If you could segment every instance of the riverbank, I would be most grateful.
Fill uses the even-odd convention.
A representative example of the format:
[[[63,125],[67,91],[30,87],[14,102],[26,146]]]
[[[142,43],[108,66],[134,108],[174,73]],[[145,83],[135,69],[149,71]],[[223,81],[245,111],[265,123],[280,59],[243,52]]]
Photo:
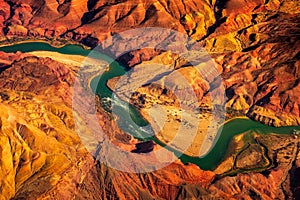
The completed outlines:
[[[91,47],[85,45],[81,43],[75,41],[57,40],[50,40],[46,38],[36,38],[38,39],[30,38],[11,38],[13,39],[8,39],[0,41],[0,48],[3,47],[11,46],[19,44],[32,43],[38,42],[43,43],[45,43],[50,45],[53,47],[57,48],[61,48],[67,45],[76,45],[80,46],[84,49],[87,50],[91,50]]]
[[[43,57],[43,58],[47,57],[62,63],[64,64],[76,66],[81,66],[84,61],[86,58],[85,56],[77,55],[68,55],[55,52],[45,51],[35,51],[31,52],[27,52],[30,54],[39,57]]]
[[[251,120],[249,117],[245,116],[235,116],[237,117],[233,117],[228,119],[223,122],[224,123],[219,126],[221,126],[225,125],[225,124],[237,119],[246,119]]]
[[[288,134],[295,129],[299,131],[300,127],[283,127],[277,128],[264,125],[246,118],[236,117],[238,118],[232,118],[222,125],[217,134],[218,134],[214,141],[215,141],[210,151],[201,158],[189,156],[170,147],[164,147],[167,149],[175,154],[184,163],[194,163],[202,169],[209,170],[213,169],[221,162],[225,155],[234,136],[238,135],[247,131],[253,131],[260,134],[268,134],[273,133]],[[75,63],[79,63],[83,57],[88,56],[90,52],[77,45],[67,45],[61,48],[56,48],[42,42],[36,42],[30,43],[26,42],[21,44],[14,45],[0,48],[6,52],[14,52],[22,50],[24,53],[40,51],[49,51],[52,53],[46,52],[37,53],[43,56],[51,55],[53,58],[58,56],[57,60],[63,59],[65,63],[70,59]],[[99,82],[95,81],[95,85],[89,85],[94,92],[101,97],[102,94],[111,95],[112,93],[106,85],[107,80],[123,74],[125,69],[117,63],[113,63],[109,69],[105,71],[105,74],[101,74],[101,87],[98,87]],[[137,132],[149,140],[153,140],[158,145],[163,147],[166,146],[153,137],[149,137],[149,133],[146,131],[141,131],[135,122],[125,119],[121,127],[124,132],[123,127],[138,127],[131,130],[124,131],[134,136],[135,136]],[[120,119],[125,118],[121,116],[128,116],[128,110],[123,110],[122,106],[120,106],[120,112],[114,114],[120,115]],[[141,114],[137,111],[131,113],[131,118],[142,118]],[[61,54],[69,55],[65,57],[60,57]],[[93,73],[94,80],[100,77],[95,77]],[[58,54],[53,54],[52,52],[60,53]],[[101,54],[99,54],[99,58],[101,58]],[[104,59],[106,55],[102,55]],[[184,142],[184,134],[182,138]],[[76,57],[81,55],[82,57]]]

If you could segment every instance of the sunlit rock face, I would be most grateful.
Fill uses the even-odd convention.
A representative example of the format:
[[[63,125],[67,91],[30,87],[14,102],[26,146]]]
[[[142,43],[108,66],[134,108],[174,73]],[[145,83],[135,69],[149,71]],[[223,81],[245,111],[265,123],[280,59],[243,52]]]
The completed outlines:
[[[78,66],[72,66],[55,61],[49,58],[41,58],[22,53],[8,54],[0,52],[0,178],[0,199],[35,199],[39,198],[70,199],[177,199],[256,199],[285,199],[299,196],[299,169],[300,165],[299,140],[297,135],[280,136],[276,135],[254,136],[256,143],[247,146],[235,137],[233,143],[234,147],[246,147],[240,153],[237,148],[230,152],[214,172],[204,171],[192,164],[184,165],[179,161],[153,173],[141,174],[123,173],[100,164],[95,165],[95,161],[84,147],[75,130],[72,109],[72,88]],[[299,64],[299,9],[299,2],[286,0],[281,1],[241,0],[217,1],[194,0],[172,1],[162,0],[158,1],[136,0],[132,1],[76,0],[68,1],[0,0],[0,40],[8,43],[24,39],[47,39],[62,43],[67,41],[78,42],[93,47],[113,34],[140,27],[159,27],[173,29],[186,34],[201,44],[210,54],[222,77],[226,92],[226,107],[231,113],[227,116],[246,115],[252,119],[273,126],[299,125]],[[165,64],[171,64],[173,68],[190,77],[192,69],[179,62],[173,64],[174,55],[169,55],[157,49],[138,49],[118,59],[137,71],[142,70],[139,65],[159,59]],[[153,97],[162,96],[158,103],[165,103],[176,108],[176,100],[170,91],[156,85],[149,85],[140,88],[131,99],[132,103],[143,109],[159,101]],[[139,142],[120,130],[108,114],[99,108],[98,113],[99,123],[109,135],[109,139],[122,148],[131,152]],[[211,88],[202,80],[196,81],[193,77],[191,84],[206,110],[210,108],[206,92]],[[110,49],[109,41],[103,48],[113,54],[126,48],[121,45],[116,49]],[[266,157],[272,165],[256,172],[246,172],[267,164]],[[166,135],[161,135],[160,139],[166,142],[174,136],[165,130]],[[247,171],[226,176],[230,169],[242,169]],[[191,156],[200,152],[196,142],[196,147],[188,150]],[[139,95],[146,95],[145,102],[139,99]],[[113,85],[114,79],[108,83]]]
[[[210,54],[223,79],[223,83],[226,89],[226,107],[232,115],[246,115],[252,119],[271,126],[298,126],[300,121],[299,108],[299,86],[298,82],[299,76],[299,43],[296,37],[300,27],[295,26],[300,20],[294,9],[287,15],[286,7],[282,7],[282,12],[275,13],[271,12],[275,5],[267,3],[264,7],[262,1],[255,1],[248,3],[241,1],[229,1],[222,4],[216,4],[214,12],[217,20],[207,31],[206,35],[198,40]],[[146,49],[131,52],[130,55],[121,60],[132,66],[134,66],[129,79],[125,81],[127,85],[121,84],[118,89],[124,92],[120,96],[126,96],[126,89],[136,88],[143,79],[150,79],[152,74],[160,85],[146,84],[138,89],[131,97],[131,102],[140,107],[145,117],[151,121],[151,117],[148,116],[149,108],[157,104],[168,106],[173,105],[173,108],[169,107],[165,110],[179,110],[179,104],[172,91],[165,93],[168,77],[172,77],[172,82],[182,82],[178,76],[172,76],[172,70],[183,75],[191,79],[190,83],[199,98],[199,107],[213,107],[209,101],[210,95],[209,91],[214,90],[215,82],[209,83],[198,81],[186,64],[177,62],[178,58],[168,52],[156,52],[145,53]],[[166,124],[165,131],[158,127],[157,136],[166,144],[174,138],[180,123],[179,118],[168,115],[168,120],[175,123]],[[198,155],[201,144],[205,143],[203,135],[199,132],[191,149],[187,150],[188,155]],[[154,69],[157,62],[170,68],[169,73],[165,74],[163,68]],[[164,121],[162,117],[152,118],[153,126],[158,126],[160,121]],[[112,41],[110,48],[117,52],[116,48],[122,52],[122,45],[115,45]],[[208,125],[210,115],[200,117],[208,122],[200,125],[203,127]],[[113,85],[120,80],[116,78],[108,82]],[[162,116],[162,113],[157,112],[156,116]],[[292,48],[296,51],[286,51]],[[191,96],[186,92],[187,98]],[[152,53],[153,57],[148,55]],[[237,9],[240,5],[241,9]],[[163,35],[167,39],[168,36]]]
[[[4,68],[1,74],[0,108],[1,114],[0,119],[1,165],[1,198],[6,199],[12,198],[17,199],[24,198],[28,199],[47,198],[53,197],[58,198],[119,198],[142,196],[146,198],[161,198],[176,197],[180,190],[182,184],[199,184],[199,188],[206,187],[213,179],[215,173],[201,170],[195,165],[184,165],[178,161],[163,169],[147,174],[124,173],[110,168],[102,164],[95,165],[95,161],[92,156],[83,145],[75,129],[72,107],[72,94],[75,75],[73,69],[77,67],[60,63],[49,58],[41,58],[27,54],[3,54],[3,62]],[[137,145],[137,141],[129,138],[127,134],[118,129],[115,123],[111,121],[111,117],[101,109],[97,115],[101,124],[111,140],[119,146],[130,151]],[[16,58],[16,61],[7,65],[4,59],[9,56]],[[89,131],[88,127],[82,126],[82,131]],[[89,101],[89,99],[82,97],[82,101]],[[24,82],[17,81],[17,79],[28,80]],[[147,185],[146,189],[143,185]]]
[[[191,0],[177,1],[155,0],[113,1],[92,0],[53,1],[8,0],[10,1],[1,1],[1,9],[0,26],[3,27],[3,34],[12,38],[16,36],[22,37],[41,37],[73,40],[82,42],[92,46],[97,44],[104,39],[113,34],[134,28],[143,27],[161,27],[174,29],[187,34],[197,41],[204,41],[208,49],[215,52],[235,50],[241,50],[247,47],[251,44],[260,43],[271,37],[268,32],[281,31],[277,29],[271,29],[272,22],[285,18],[286,19],[296,18],[299,11],[299,5],[297,1],[265,1],[257,0],[247,1],[241,0],[219,1],[201,1]]]
[[[271,44],[263,44],[252,50],[245,52],[240,52],[229,53],[222,56],[223,60],[217,57],[217,63],[219,59],[224,70],[223,75],[224,81],[226,85],[228,98],[227,107],[232,109],[239,110],[246,114],[251,118],[266,124],[275,126],[292,125],[299,125],[299,100],[297,97],[299,94],[299,86],[298,82],[299,76],[299,46],[298,42],[281,42],[276,40]],[[286,49],[296,49],[292,52],[287,52]]]
[[[74,163],[79,163],[79,159],[88,155],[82,149],[80,139],[74,131],[74,123],[72,119],[72,111],[66,102],[62,100],[63,96],[68,94],[70,89],[69,85],[73,76],[68,69],[61,64],[49,59],[41,59],[27,55],[10,55],[9,56],[21,59],[4,68],[8,68],[1,73],[1,123],[1,197],[7,199],[14,197],[27,198],[25,194],[30,192],[32,199],[39,197],[63,182],[68,183],[80,181],[75,177],[68,177],[67,174],[71,171],[76,176],[82,176],[83,174],[79,169],[74,168]],[[70,189],[74,188],[74,185],[68,184]],[[49,78],[48,81],[44,81],[45,76]],[[89,163],[87,158],[83,163]]]
[[[206,33],[206,29],[215,22],[214,9],[214,3],[203,1],[153,1],[138,0],[130,1],[97,1],[91,0],[80,1],[76,0],[68,1],[22,1],[15,0],[3,2],[3,8],[2,23],[5,28],[5,34],[10,37],[19,36],[28,36],[52,38],[62,38],[72,40],[80,41],[89,45],[95,45],[100,41],[112,34],[129,29],[144,26],[155,26],[175,29],[193,35],[197,38],[203,37]]]

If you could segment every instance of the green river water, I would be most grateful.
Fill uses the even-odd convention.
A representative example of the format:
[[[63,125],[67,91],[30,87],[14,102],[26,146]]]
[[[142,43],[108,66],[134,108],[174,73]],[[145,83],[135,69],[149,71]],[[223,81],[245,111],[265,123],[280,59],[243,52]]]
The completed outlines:
[[[275,127],[267,126],[249,119],[234,119],[224,124],[218,133],[219,135],[218,139],[210,152],[201,158],[197,157],[192,157],[181,153],[169,147],[165,147],[173,152],[181,159],[183,163],[193,163],[206,170],[213,170],[222,160],[225,155],[231,141],[234,136],[247,131],[252,131],[263,134],[277,133],[284,134],[289,134],[293,129],[300,130],[300,127]],[[116,62],[112,62],[112,59],[100,53],[94,53],[90,54],[91,50],[84,49],[79,45],[66,45],[63,47],[57,48],[43,42],[29,42],[27,43],[23,43],[0,47],[0,51],[9,52],[14,52],[19,51],[23,52],[42,51],[49,51],[72,55],[92,56],[107,61],[111,64],[109,70],[102,74],[101,78],[97,77],[91,81],[91,89],[102,98],[111,97],[112,93],[106,85],[107,80],[117,76],[120,76],[126,73],[126,69]],[[146,134],[143,132],[139,131],[139,126],[144,126],[148,124],[141,116],[138,111],[134,107],[130,107],[130,114],[135,124],[127,124],[131,122],[124,120],[117,123],[121,126],[123,130],[136,136],[138,134]],[[153,137],[148,136],[146,140],[152,140],[163,147],[165,145]],[[122,119],[122,113],[127,112],[120,107],[119,118]]]

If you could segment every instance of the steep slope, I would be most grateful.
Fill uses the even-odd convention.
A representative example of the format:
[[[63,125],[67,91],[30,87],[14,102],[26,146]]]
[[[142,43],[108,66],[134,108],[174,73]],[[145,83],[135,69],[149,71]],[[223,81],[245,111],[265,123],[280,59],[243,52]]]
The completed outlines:
[[[0,144],[1,161],[0,166],[0,188],[1,198],[30,199],[44,198],[53,199],[87,198],[96,199],[186,199],[253,199],[296,198],[299,193],[299,168],[300,164],[299,139],[297,135],[254,135],[255,143],[247,146],[238,137],[234,139],[225,159],[214,172],[203,171],[194,165],[184,165],[178,161],[167,167],[152,173],[142,174],[123,173],[98,163],[87,152],[75,130],[72,106],[72,88],[78,67],[60,63],[48,58],[40,58],[20,53],[12,54],[1,53],[0,63]],[[54,44],[77,42],[93,47],[111,35],[134,28],[155,26],[174,29],[187,34],[204,46],[210,54],[222,75],[226,89],[227,105],[227,117],[246,115],[255,120],[273,126],[300,125],[299,92],[299,46],[300,22],[299,15],[300,5],[299,1],[284,0],[280,1],[242,0],[217,1],[187,0],[180,1],[158,0],[111,1],[47,0],[0,0],[0,38],[3,44],[28,39],[49,39]],[[130,150],[139,142],[120,130],[108,114],[97,103],[97,113],[99,122],[109,135],[109,139],[122,148]],[[139,64],[160,59],[169,64],[174,62],[167,60],[173,56],[159,50],[140,49],[125,55],[118,59],[129,66],[139,68]],[[150,86],[140,88],[139,93],[149,97],[162,95],[164,88]],[[102,47],[112,54],[123,48],[119,41],[113,41],[117,48],[108,43]],[[200,98],[204,96],[209,89],[200,81],[194,85]],[[190,74],[190,68],[178,61],[172,66],[183,73]],[[138,106],[145,107],[140,101],[135,101]],[[165,100],[173,100],[167,94]],[[155,87],[156,94],[149,92]],[[83,131],[89,131],[87,127],[83,127]],[[246,147],[242,151],[237,147]],[[167,40],[170,35],[163,35]],[[90,101],[84,98],[80,101]],[[207,109],[206,105],[202,109]]]
[[[152,26],[170,28],[184,32],[200,42],[212,56],[218,65],[223,68],[223,77],[227,89],[228,107],[238,113],[248,114],[251,118],[270,125],[278,126],[299,124],[298,80],[299,50],[297,40],[299,33],[299,3],[295,1],[285,1],[281,3],[273,1],[264,2],[260,1],[250,1],[233,0],[226,2],[198,2],[189,1],[177,2],[159,1],[113,2],[97,1],[81,2],[81,8],[88,7],[86,11],[77,13],[82,18],[82,24],[77,26],[70,25],[68,21],[56,18],[52,21],[47,21],[38,25],[39,29],[44,26],[57,27],[56,23],[60,23],[69,30],[65,34],[59,33],[46,37],[61,39],[66,38],[82,42],[93,46],[100,42],[109,35],[133,28]],[[131,52],[118,59],[132,66],[152,58],[161,52],[157,50],[143,49]],[[114,43],[104,45],[103,48],[108,48],[108,52],[115,55],[117,51],[122,51],[125,46],[120,45],[113,47],[121,41],[113,41]],[[47,11],[33,14],[32,21],[36,18],[40,20],[45,19],[38,16]],[[77,6],[76,1],[71,3],[65,2],[61,5]],[[69,17],[75,20],[70,10],[64,17]],[[27,27],[29,31],[35,26],[31,25]],[[294,51],[285,51],[292,48]],[[127,42],[122,39],[122,44]],[[14,2],[17,6],[19,2]],[[166,35],[166,39],[170,36]]]
[[[0,76],[1,82],[1,144],[1,199],[8,199],[23,191],[25,185],[27,193],[30,191],[33,199],[50,190],[61,181],[66,182],[72,188],[71,181],[80,181],[72,176],[68,177],[70,171],[77,176],[82,176],[82,172],[83,168],[74,168],[73,165],[81,160],[79,159],[89,155],[82,148],[80,139],[74,130],[74,123],[71,117],[72,112],[67,103],[62,101],[62,95],[66,95],[69,90],[69,84],[75,76],[67,69],[62,67],[63,65],[49,59],[39,59],[36,57],[27,57],[23,58],[6,67],[7,69],[2,72]],[[44,82],[45,74],[47,74],[49,82]],[[54,91],[58,91],[54,97],[53,95]],[[52,69],[47,66],[55,67]],[[20,77],[22,81],[18,81]],[[39,185],[38,189],[35,185]]]
[[[180,185],[197,183],[206,187],[214,177],[214,173],[202,171],[195,165],[186,166],[179,162],[153,173],[145,174],[123,173],[101,164],[96,165],[95,161],[82,144],[81,138],[76,134],[71,104],[72,96],[72,88],[74,81],[74,72],[70,70],[75,67],[62,64],[48,58],[40,58],[29,55],[23,55],[23,58],[5,67],[0,75],[1,83],[1,124],[0,128],[1,154],[1,199],[11,198],[15,199],[60,198],[85,198],[89,197],[98,199],[99,197],[108,198],[122,198],[126,196],[132,198],[136,196],[168,198],[177,194],[180,190]],[[134,147],[136,141],[126,142],[126,133],[118,131],[116,125],[104,111],[100,110],[98,114],[102,124],[114,142]],[[29,81],[23,82],[17,81],[18,78]],[[170,190],[166,194],[165,190]]]
[[[29,0],[23,1],[14,0],[4,1],[1,2],[2,18],[1,25],[3,29],[2,39],[5,36],[12,39],[19,37],[29,37],[44,38],[62,40],[66,39],[78,41],[91,46],[95,45],[112,34],[131,28],[143,26],[156,26],[175,29],[184,32],[194,32],[197,28],[197,37],[201,37],[206,34],[206,28],[212,25],[215,21],[212,4],[205,1],[177,1],[173,2],[167,1],[144,1],[144,0],[105,2],[107,1],[92,1],[94,0],[84,1],[75,0],[69,1],[33,1]]]
[[[285,3],[278,5],[270,2],[265,4],[258,1],[254,1],[249,4],[244,4],[243,1],[235,1],[233,0],[226,3],[222,8],[220,12],[216,12],[220,19],[208,29],[208,34],[198,42],[203,45],[210,55],[223,79],[223,83],[226,88],[226,92],[227,102],[226,106],[231,115],[246,115],[255,120],[273,126],[300,125],[299,104],[299,43],[298,38],[300,33],[300,29],[299,25],[300,21],[298,10],[299,5],[295,2]],[[189,74],[189,68],[183,68],[191,64],[184,62],[180,63],[180,59],[176,55],[172,55],[168,52],[164,53],[160,56],[156,56],[162,52],[159,48],[154,51],[145,49],[131,52],[117,59],[126,63],[130,66],[139,66],[138,69],[142,68],[137,64],[148,65],[157,63],[173,67],[177,72]],[[133,43],[129,37],[111,41],[107,46],[112,54],[117,54],[118,51],[122,52],[127,48],[119,43],[128,45]],[[171,33],[152,38],[154,44],[161,43],[162,48],[169,48],[161,41],[168,41],[170,38],[177,39],[172,37]],[[219,83],[212,83],[212,88],[199,87],[195,82],[193,86],[198,94],[204,94]],[[132,78],[141,72],[138,70],[133,70]],[[179,47],[171,47],[175,50],[183,48],[184,44]],[[165,78],[164,74],[155,74],[156,76]],[[238,6],[242,6],[242,11],[235,9]],[[156,93],[162,94],[163,88]],[[136,95],[138,97],[146,94],[141,93]],[[145,69],[151,73],[151,69]],[[143,90],[152,90],[149,88]],[[178,70],[181,66],[183,69]],[[149,98],[152,94],[148,94]]]
[[[1,94],[1,152],[2,156],[1,169],[1,174],[6,174],[1,181],[1,190],[2,198],[25,199],[47,198],[54,199],[60,198],[95,199],[143,198],[154,199],[226,198],[259,198],[266,199],[290,197],[296,194],[298,185],[297,180],[297,175],[299,167],[299,137],[295,135],[264,135],[244,133],[244,138],[253,137],[255,142],[249,147],[247,141],[238,136],[233,141],[232,147],[227,154],[225,161],[213,172],[204,171],[193,165],[184,165],[178,161],[160,170],[154,172],[142,174],[126,173],[118,171],[96,162],[82,145],[82,141],[75,132],[71,105],[72,87],[74,79],[74,71],[69,70],[77,67],[59,63],[48,58],[40,58],[29,55],[19,55],[20,60],[5,66],[0,75],[2,85]],[[133,148],[137,141],[130,139],[120,130],[116,126],[115,122],[110,120],[110,116],[100,108],[98,109],[99,122],[110,136],[109,138],[117,144]],[[234,169],[254,168],[254,172],[233,174],[229,177],[223,175]],[[259,155],[264,157],[272,164],[255,172],[255,168],[262,165],[257,160]],[[32,84],[24,84],[15,80],[14,76],[29,79]],[[260,149],[254,146],[258,144],[265,148],[267,153],[260,154]],[[48,74],[46,83],[42,74]],[[232,157],[236,162],[229,161]],[[85,73],[91,73],[92,68]]]

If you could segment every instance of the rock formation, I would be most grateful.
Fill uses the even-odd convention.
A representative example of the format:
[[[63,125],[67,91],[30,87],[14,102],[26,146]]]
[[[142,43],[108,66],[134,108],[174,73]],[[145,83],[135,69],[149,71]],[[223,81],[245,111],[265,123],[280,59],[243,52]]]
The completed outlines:
[[[178,160],[165,168],[149,173],[139,174],[120,172],[94,160],[83,144],[75,129],[72,102],[73,86],[79,67],[50,59],[19,52],[8,54],[0,51],[0,199],[188,199],[290,199],[299,197],[300,184],[298,179],[300,170],[299,136],[295,134],[284,135],[272,134],[245,133],[233,139],[224,159],[213,172],[202,170],[194,164],[184,164]],[[248,0],[211,1],[203,0],[175,1],[161,0],[108,1],[100,0],[47,0],[43,1],[19,0],[0,0],[0,36],[1,44],[9,44],[24,40],[37,39],[50,40],[54,45],[77,42],[93,48],[112,35],[123,31],[141,27],[161,27],[175,30],[188,35],[204,47],[212,58],[222,78],[226,91],[226,99],[227,117],[242,115],[263,123],[274,126],[300,125],[299,93],[299,59],[300,45],[299,41],[300,5],[299,1],[281,0]],[[138,72],[143,63],[159,61],[172,67],[172,72],[179,71],[189,76],[192,70],[187,63],[174,55],[159,49],[138,49],[116,58]],[[92,111],[96,111],[99,123],[108,135],[109,140],[126,151],[140,153],[157,149],[156,145],[143,144],[118,128],[111,115],[103,110],[100,102],[96,98],[97,106]],[[172,106],[178,103],[170,91],[152,84],[141,87],[131,98],[132,103],[137,105],[141,110],[157,102],[157,97],[162,96],[160,103]],[[207,91],[219,85],[218,81],[208,84],[202,80],[193,80],[192,85],[203,104],[197,105],[201,111],[211,111],[211,106],[207,100]],[[121,42],[109,41],[100,47],[111,55],[126,49]],[[113,89],[117,79],[108,82]],[[83,73],[82,81],[86,86],[88,82]],[[89,129],[84,124],[81,129],[88,133]],[[83,97],[78,102],[92,101]],[[93,73],[92,69],[87,69],[85,73]],[[171,35],[163,35],[166,39]],[[89,117],[88,111],[84,117]]]

